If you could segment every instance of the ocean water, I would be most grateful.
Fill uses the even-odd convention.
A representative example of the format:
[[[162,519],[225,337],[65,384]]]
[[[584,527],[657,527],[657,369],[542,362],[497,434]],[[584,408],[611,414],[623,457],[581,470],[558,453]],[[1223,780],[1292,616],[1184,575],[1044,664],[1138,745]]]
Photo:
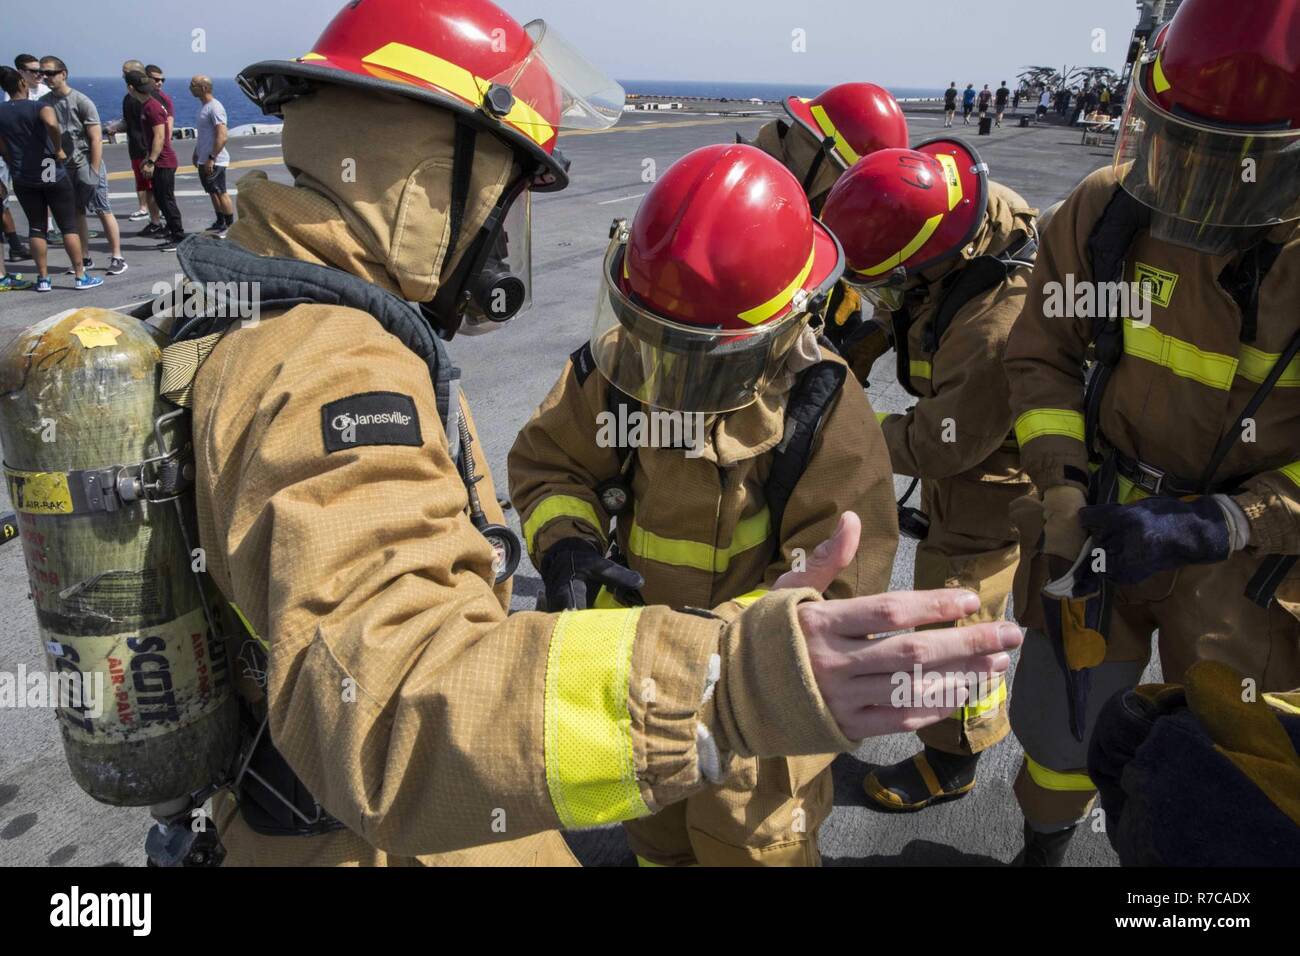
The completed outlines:
[[[716,99],[745,100],[755,97],[768,101],[775,101],[789,95],[814,97],[825,88],[819,85],[657,80],[621,80],[629,93],[703,97]],[[104,124],[120,118],[125,87],[120,77],[77,78],[73,86],[94,100]],[[225,106],[230,127],[260,122],[277,123],[278,119],[265,116],[242,92],[233,78],[214,80],[214,95]],[[168,77],[164,89],[176,104],[177,126],[194,126],[200,104],[188,91],[189,76]],[[889,91],[899,98],[942,96],[942,88],[891,87]]]

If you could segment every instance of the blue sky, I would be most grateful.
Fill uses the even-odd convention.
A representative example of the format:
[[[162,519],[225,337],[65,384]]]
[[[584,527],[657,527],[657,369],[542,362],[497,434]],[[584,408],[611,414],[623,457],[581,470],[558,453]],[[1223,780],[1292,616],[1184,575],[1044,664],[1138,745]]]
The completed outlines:
[[[896,86],[943,87],[950,81],[996,84],[1027,64],[1122,66],[1137,12],[1132,0],[693,0],[502,0],[501,5],[522,21],[542,17],[606,71],[619,78],[821,83],[868,80]],[[4,0],[0,16],[1,58],[8,63],[18,52],[61,55],[75,75],[113,75],[128,56],[158,63],[171,73],[231,76],[251,61],[305,53],[342,0],[59,0],[50,4]],[[191,52],[192,30],[205,30],[206,53]],[[791,50],[796,29],[806,38],[806,53]],[[1105,53],[1093,52],[1097,30],[1104,31]]]

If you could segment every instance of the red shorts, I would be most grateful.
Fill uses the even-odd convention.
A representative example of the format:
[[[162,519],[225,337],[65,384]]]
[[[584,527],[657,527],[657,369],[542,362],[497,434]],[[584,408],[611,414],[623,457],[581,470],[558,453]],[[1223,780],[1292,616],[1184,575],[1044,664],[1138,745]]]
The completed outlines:
[[[132,159],[131,164],[134,175],[136,191],[152,192],[153,188],[151,179],[146,178],[142,175],[141,170],[143,159]]]

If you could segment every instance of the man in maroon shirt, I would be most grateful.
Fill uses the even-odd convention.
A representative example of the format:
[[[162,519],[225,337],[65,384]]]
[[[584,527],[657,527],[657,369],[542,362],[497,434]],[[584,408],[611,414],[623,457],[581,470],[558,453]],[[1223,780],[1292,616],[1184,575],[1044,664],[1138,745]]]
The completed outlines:
[[[145,141],[148,145],[148,153],[141,165],[141,174],[152,182],[154,197],[166,222],[167,236],[159,251],[174,251],[177,245],[185,236],[180,211],[175,198],[175,178],[178,161],[169,139],[170,115],[166,107],[152,96],[156,88],[152,80],[141,74],[131,74],[127,80],[131,94],[141,105],[140,117]]]

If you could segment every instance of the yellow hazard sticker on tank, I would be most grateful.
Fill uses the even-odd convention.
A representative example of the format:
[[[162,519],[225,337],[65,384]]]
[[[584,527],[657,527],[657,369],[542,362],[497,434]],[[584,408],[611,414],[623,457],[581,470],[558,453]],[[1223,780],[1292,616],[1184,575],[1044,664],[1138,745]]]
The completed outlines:
[[[15,510],[25,513],[43,515],[73,513],[74,508],[66,474],[59,472],[51,473],[14,470],[6,467],[4,471],[10,498]]]
[[[1178,274],[1157,268],[1146,263],[1136,262],[1134,278],[1144,298],[1168,309],[1175,286],[1179,278]]]
[[[72,328],[71,333],[79,339],[83,347],[90,349],[98,347],[112,346],[116,343],[116,339],[122,334],[122,330],[114,327],[98,319],[86,318]]]

